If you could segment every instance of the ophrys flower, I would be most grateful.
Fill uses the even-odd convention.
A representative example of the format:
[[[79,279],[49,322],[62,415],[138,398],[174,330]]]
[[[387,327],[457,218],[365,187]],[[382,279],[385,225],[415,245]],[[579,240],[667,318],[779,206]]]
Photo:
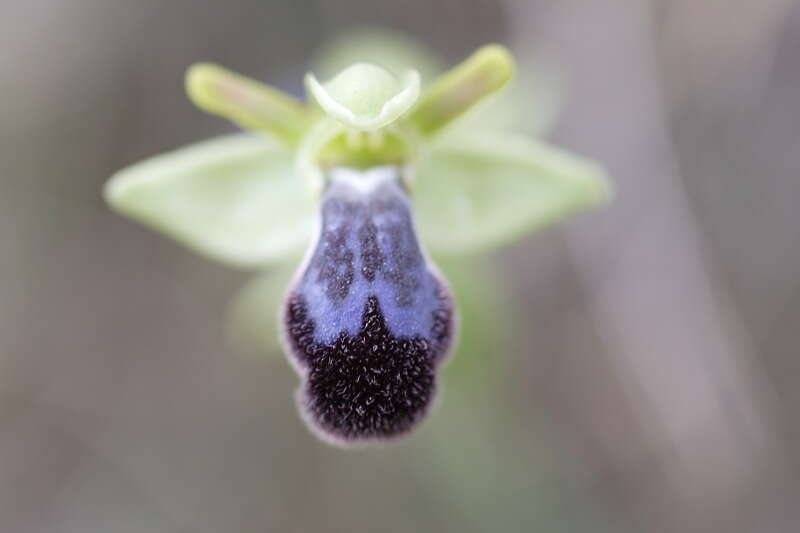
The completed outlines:
[[[597,203],[608,196],[603,172],[595,165],[526,138],[490,130],[468,120],[461,129],[457,118],[512,77],[511,55],[501,46],[490,44],[422,90],[419,74],[411,68],[397,74],[371,63],[357,62],[323,83],[310,73],[305,83],[314,100],[307,105],[286,94],[213,65],[199,63],[187,73],[187,92],[197,105],[265,135],[230,135],[157,157],[121,171],[107,184],[106,197],[113,207],[180,240],[211,257],[242,266],[261,267],[292,257],[300,245],[310,247],[288,291],[280,314],[286,353],[302,379],[297,401],[310,426],[328,441],[345,444],[390,438],[414,428],[428,410],[435,395],[438,368],[453,343],[455,313],[449,289],[422,245],[437,253],[460,253],[486,249],[532,230],[571,211]]]

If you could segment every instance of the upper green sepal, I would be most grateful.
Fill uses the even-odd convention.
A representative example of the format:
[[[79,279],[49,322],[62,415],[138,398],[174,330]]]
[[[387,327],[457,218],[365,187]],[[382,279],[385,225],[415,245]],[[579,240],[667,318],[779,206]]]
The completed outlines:
[[[308,91],[325,112],[346,126],[358,130],[376,130],[389,125],[411,109],[420,95],[420,76],[416,70],[408,70],[400,79],[382,67],[368,63],[355,63],[325,83],[320,83],[313,73],[308,73],[305,80]]]

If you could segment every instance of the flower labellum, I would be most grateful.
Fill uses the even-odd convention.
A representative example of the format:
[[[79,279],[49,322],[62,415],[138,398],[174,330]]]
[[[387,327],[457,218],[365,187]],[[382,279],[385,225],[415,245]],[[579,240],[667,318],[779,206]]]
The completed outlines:
[[[610,196],[603,170],[591,162],[517,134],[494,131],[473,120],[458,120],[480,101],[506,84],[515,68],[510,52],[500,45],[486,45],[423,88],[421,75],[405,60],[392,71],[359,58],[325,82],[310,73],[304,78],[311,101],[303,102],[276,89],[206,62],[191,66],[186,75],[187,94],[197,106],[260,133],[227,135],[149,159],[118,172],[105,186],[105,198],[114,209],[168,235],[206,256],[244,268],[285,267],[306,246],[309,250],[287,291],[271,290],[269,300],[259,299],[257,329],[271,331],[269,319],[280,306],[280,326],[284,352],[301,377],[297,400],[304,420],[324,441],[343,446],[391,439],[417,427],[435,401],[438,370],[454,342],[456,313],[449,288],[424,251],[420,240],[434,252],[452,254],[482,251],[531,232],[574,211],[602,202]],[[278,268],[266,270],[275,279]]]
[[[411,207],[398,167],[384,166],[362,171],[345,168],[332,168],[320,205],[319,233],[286,298],[283,314],[285,341],[289,354],[303,381],[297,400],[308,422],[323,438],[339,443],[384,439],[404,433],[420,421],[430,406],[436,391],[436,369],[448,352],[453,336],[453,305],[449,290],[421,248],[415,232]]]

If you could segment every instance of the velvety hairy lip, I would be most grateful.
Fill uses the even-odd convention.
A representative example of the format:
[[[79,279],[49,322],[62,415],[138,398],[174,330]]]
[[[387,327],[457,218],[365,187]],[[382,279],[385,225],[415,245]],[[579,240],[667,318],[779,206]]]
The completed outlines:
[[[444,281],[424,255],[415,235],[410,203],[396,167],[381,167],[364,172],[341,168],[332,172],[321,202],[319,235],[287,296],[282,320],[288,353],[303,381],[298,396],[299,406],[311,428],[327,440],[341,444],[389,438],[407,432],[424,417],[436,393],[436,368],[446,354],[453,338],[453,303]]]

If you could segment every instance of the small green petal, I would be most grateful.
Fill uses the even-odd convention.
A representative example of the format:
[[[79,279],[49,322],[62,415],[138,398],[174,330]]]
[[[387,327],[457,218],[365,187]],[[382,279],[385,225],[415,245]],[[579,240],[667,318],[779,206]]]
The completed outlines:
[[[149,159],[117,172],[106,185],[104,192],[105,200],[116,210],[172,237],[201,253],[229,264],[251,267],[282,259],[306,243],[312,231],[313,204],[303,181],[295,177],[292,153],[274,141],[253,135],[235,134],[199,143]]]
[[[477,51],[463,62],[438,78],[423,94],[418,104],[409,117],[410,121],[415,124],[424,135],[432,135],[471,108],[479,101],[503,86],[508,82],[514,72],[514,61],[507,49],[499,45],[487,45]]]
[[[434,253],[463,253],[482,250],[505,243],[532,232],[575,211],[605,202],[611,195],[605,172],[593,163],[544,144],[520,136],[497,134],[474,134],[470,136],[449,136],[438,143],[426,159],[421,162],[413,188],[418,223],[423,241]]]
[[[501,130],[539,137],[547,134],[555,124],[563,106],[565,94],[564,79],[558,65],[544,57],[526,58],[524,65],[520,65],[516,75],[502,88],[479,102],[474,108],[467,112],[442,134],[453,132],[482,129]]]
[[[271,87],[213,64],[199,63],[193,65],[187,70],[185,83],[188,96],[200,108],[208,112],[226,117],[244,128],[268,132],[289,143],[294,143],[309,127],[313,114],[300,102],[289,95]]]
[[[367,63],[355,63],[324,84],[320,83],[312,73],[307,74],[306,79],[307,88],[324,111],[345,125],[360,130],[374,130],[387,126],[409,110],[418,99],[420,88],[420,78],[418,72],[410,69],[400,80],[382,67]]]

